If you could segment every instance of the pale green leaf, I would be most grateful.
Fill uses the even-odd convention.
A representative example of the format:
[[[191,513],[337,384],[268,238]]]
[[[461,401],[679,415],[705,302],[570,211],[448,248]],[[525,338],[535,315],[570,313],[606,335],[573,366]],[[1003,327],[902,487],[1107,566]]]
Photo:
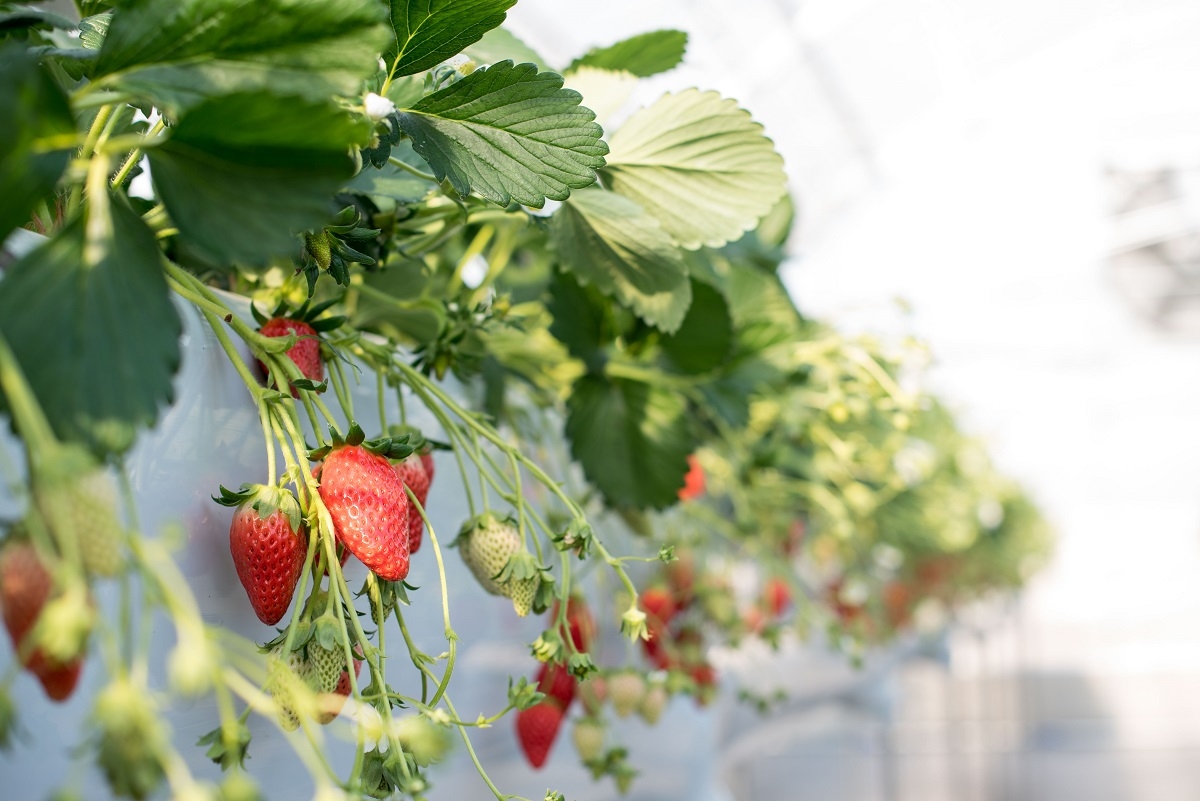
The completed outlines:
[[[172,377],[179,365],[181,324],[172,302],[160,265],[161,255],[152,232],[119,198],[112,198],[110,203],[91,205],[51,240],[13,265],[0,283],[0,327],[58,437],[83,443],[99,455],[122,453],[132,445],[139,427],[153,425],[160,407],[172,401]]]
[[[0,189],[0,243],[12,229],[29,221],[31,209],[52,192],[77,143],[75,124],[65,96],[47,72],[38,65],[35,58],[15,44],[0,48]]]
[[[259,89],[323,101],[335,94],[358,95],[363,78],[378,71],[378,56],[392,38],[385,24],[385,8],[376,0],[128,0],[114,14],[93,74],[101,86],[117,87],[176,113],[213,95]]]
[[[610,139],[611,150],[603,174],[610,189],[638,203],[655,216],[682,247],[691,250],[705,245],[718,247],[737,238],[771,210],[787,189],[783,161],[757,123],[732,100],[721,98],[717,93],[688,90],[675,94],[666,94],[651,106],[633,115]]]
[[[571,71],[583,66],[619,71],[623,70],[640,77],[646,77],[672,69],[682,61],[689,37],[684,31],[665,29],[640,34],[603,48],[595,48],[572,62],[567,71]]]
[[[582,95],[584,104],[595,112],[597,120],[602,125],[628,102],[638,84],[638,79],[629,72],[608,70],[584,66],[568,72],[564,77],[565,84]]]
[[[149,153],[156,191],[186,243],[220,264],[235,262],[260,265],[271,258],[299,250],[296,235],[325,221],[331,211],[331,197],[353,175],[353,164],[347,153],[349,146],[366,142],[371,128],[363,119],[353,117],[334,105],[261,94],[241,94],[213,99],[189,112],[172,129],[169,141]]]
[[[408,75],[426,70],[459,53],[478,41],[490,30],[497,27],[505,20],[507,9],[514,5],[517,0],[390,0],[392,27],[396,37],[395,56],[392,69],[394,75]]]
[[[574,458],[580,463],[586,476],[602,492],[609,505],[619,508],[663,508],[674,503],[688,469],[687,456],[695,448],[688,423],[686,402],[679,393],[659,385],[592,374],[580,378],[573,386],[568,401],[566,432]]]
[[[558,254],[560,264],[581,280],[614,297],[649,323],[667,332],[677,330],[691,301],[691,289],[681,254],[656,220],[630,200],[599,188],[576,191],[550,219],[550,239]]]
[[[502,26],[489,31],[477,42],[464,50],[463,54],[475,61],[480,65],[487,65],[506,60],[516,63],[533,63],[542,71],[552,70],[547,61],[524,42]]]
[[[607,151],[592,111],[579,105],[581,95],[562,86],[562,77],[554,73],[538,73],[532,64],[515,65],[507,60],[478,71],[427,97],[398,115],[402,129],[413,141],[414,150],[426,160],[439,180],[447,180],[462,195],[472,192],[503,206],[512,201],[540,209],[547,198],[562,200],[574,189],[591,185]]]

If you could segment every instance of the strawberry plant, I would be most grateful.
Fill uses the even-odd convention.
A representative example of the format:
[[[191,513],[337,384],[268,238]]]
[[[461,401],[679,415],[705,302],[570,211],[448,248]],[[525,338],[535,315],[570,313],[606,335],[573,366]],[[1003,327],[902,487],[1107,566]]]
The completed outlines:
[[[989,467],[942,406],[907,380],[905,364],[876,343],[851,340],[800,315],[778,276],[793,218],[781,157],[748,112],[718,93],[688,88],[628,110],[636,80],[673,69],[686,54],[683,31],[652,31],[553,66],[501,26],[514,0],[77,0],[75,20],[0,1],[0,239],[25,252],[0,277],[0,409],[18,442],[10,491],[16,510],[0,547],[0,602],[12,642],[13,666],[0,680],[0,744],[11,743],[21,706],[9,696],[19,668],[32,672],[55,702],[71,698],[82,669],[101,677],[75,758],[95,762],[113,795],[242,798],[270,795],[270,776],[251,777],[258,723],[273,726],[308,770],[317,798],[427,797],[454,734],[494,797],[507,800],[472,745],[472,733],[511,715],[515,738],[534,769],[548,761],[566,716],[582,763],[626,791],[639,769],[608,714],[656,723],[679,692],[706,704],[719,687],[711,649],[753,637],[806,637],[817,622],[850,651],[903,630],[924,600],[952,607],[993,588],[1019,586],[1046,542],[1035,506]],[[168,537],[143,526],[126,459],[144,433],[189,400],[176,397],[185,315],[201,319],[262,432],[262,475],[230,475],[196,491],[231,509],[211,537],[228,537],[229,565],[261,626],[253,644],[204,614]],[[453,704],[460,636],[452,625],[447,547],[510,615],[545,622],[528,649],[538,664],[485,714]],[[225,773],[213,786],[172,743],[163,713],[181,698],[212,700],[220,724],[197,743]],[[445,649],[435,656],[417,647],[405,618],[416,605],[440,610]],[[150,633],[156,615],[170,621],[169,687],[152,685]],[[436,471],[462,486],[463,508],[427,510]],[[746,608],[729,575],[731,564],[750,565],[763,582]],[[642,643],[622,661],[602,652],[603,630]],[[349,760],[333,760],[321,726],[354,745]],[[111,589],[122,599],[115,610],[93,601]]]

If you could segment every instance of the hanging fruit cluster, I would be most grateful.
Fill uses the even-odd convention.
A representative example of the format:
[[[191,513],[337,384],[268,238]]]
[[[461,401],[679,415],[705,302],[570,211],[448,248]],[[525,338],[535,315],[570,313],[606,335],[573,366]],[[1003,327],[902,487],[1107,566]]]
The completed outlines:
[[[1020,586],[1046,550],[1044,524],[1021,490],[998,476],[942,406],[909,380],[909,365],[883,344],[845,337],[799,314],[778,276],[794,217],[781,159],[762,129],[735,101],[698,89],[669,93],[611,125],[641,79],[672,70],[685,57],[686,33],[662,29],[590,51],[557,68],[500,26],[514,1],[310,0],[301,8],[288,0],[77,0],[75,19],[0,1],[0,240],[25,253],[0,275],[0,408],[21,452],[0,451],[14,516],[1,522],[0,599],[14,659],[0,682],[0,746],[13,746],[22,673],[32,674],[54,702],[73,696],[83,670],[99,676],[76,760],[95,762],[115,796],[256,799],[250,717],[269,722],[308,770],[317,798],[425,798],[455,733],[494,797],[504,799],[471,745],[471,732],[509,715],[530,765],[543,766],[566,725],[583,764],[625,791],[639,770],[613,722],[636,714],[652,725],[679,693],[706,704],[718,689],[713,652],[754,636],[777,644],[823,625],[848,651],[898,634],[934,602],[947,610],[989,591]],[[264,470],[196,489],[229,508],[229,566],[265,629],[253,644],[210,622],[176,560],[180,536],[144,528],[125,458],[165,409],[178,408],[174,382],[184,356],[184,316],[204,325],[262,427]],[[514,680],[498,714],[461,714],[452,701],[460,635],[453,629],[446,563],[450,546],[482,589],[515,617],[547,616],[528,675]],[[164,723],[179,698],[211,701],[220,724],[198,742],[225,773],[216,786],[194,773]],[[404,615],[412,604],[441,611],[445,650],[430,655],[415,644]],[[156,615],[170,621],[169,686],[153,686],[149,635]],[[464,508],[427,510],[436,471],[463,485]],[[599,654],[603,630],[623,632],[639,657],[612,665]],[[351,740],[353,760],[332,765],[323,731]],[[373,409],[355,408],[355,389],[376,391]],[[110,610],[94,600],[111,586],[121,600]],[[419,551],[423,582],[408,582]],[[432,519],[459,527],[452,542]]]

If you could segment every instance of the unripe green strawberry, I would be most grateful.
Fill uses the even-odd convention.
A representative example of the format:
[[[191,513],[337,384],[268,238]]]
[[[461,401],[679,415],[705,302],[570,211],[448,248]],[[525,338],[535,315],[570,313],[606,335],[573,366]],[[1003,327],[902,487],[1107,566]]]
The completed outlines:
[[[608,689],[614,711],[620,718],[626,718],[637,709],[645,693],[645,681],[641,674],[631,671],[622,671],[611,676],[608,681]]]
[[[521,542],[518,530],[510,521],[498,519],[488,512],[465,524],[455,542],[464,562],[484,589],[491,594],[504,596],[508,594],[497,579],[511,557],[521,549]]]
[[[296,707],[309,670],[308,663],[302,651],[292,650],[287,655],[282,654],[282,645],[277,645],[268,656],[268,679],[264,688],[265,692],[273,697],[277,705],[277,718],[281,726],[288,731],[295,731],[300,726],[300,717]]]
[[[161,748],[171,741],[145,688],[136,686],[127,680],[116,680],[102,691],[97,698],[93,713],[93,721],[98,733],[98,763],[104,772],[114,795],[141,800],[152,794],[162,782],[163,777]]]
[[[616,770],[613,775],[614,781],[618,791],[622,795],[626,794],[632,786],[632,782],[637,772],[627,766],[622,766],[622,768]]]
[[[590,716],[598,713],[608,697],[608,691],[607,682],[601,674],[595,673],[588,679],[578,683],[577,693],[585,709]]]
[[[655,684],[647,689],[637,709],[638,715],[649,724],[654,725],[660,719],[669,698],[666,688],[660,684]]]
[[[578,754],[583,762],[589,762],[599,759],[603,752],[605,733],[603,725],[598,719],[591,717],[584,717],[576,720],[572,732],[573,741]]]
[[[350,696],[352,689],[348,671],[343,670],[339,677],[337,684],[332,694],[328,694],[319,699],[320,711],[317,718],[319,723],[326,725],[334,719],[345,705],[346,698]],[[355,677],[360,676],[362,662],[355,658],[354,663]]]
[[[324,228],[314,233],[305,233],[305,239],[306,249],[308,253],[320,269],[326,270],[330,267],[332,256],[328,234]]]
[[[341,676],[345,671],[346,665],[344,653],[340,647],[333,649],[325,649],[314,640],[307,645],[308,670],[304,677],[307,684],[317,693],[334,693],[337,687]]]
[[[73,540],[88,573],[97,576],[115,576],[121,569],[121,525],[115,509],[116,495],[110,478],[106,471],[93,467],[75,475],[58,474],[34,481],[33,492],[37,508],[63,554],[72,552],[68,540]],[[81,465],[89,465],[89,459],[81,461]]]
[[[518,616],[525,617],[532,609],[540,583],[540,577],[529,578],[510,581],[505,587],[505,594],[508,594],[512,601],[514,610]]]

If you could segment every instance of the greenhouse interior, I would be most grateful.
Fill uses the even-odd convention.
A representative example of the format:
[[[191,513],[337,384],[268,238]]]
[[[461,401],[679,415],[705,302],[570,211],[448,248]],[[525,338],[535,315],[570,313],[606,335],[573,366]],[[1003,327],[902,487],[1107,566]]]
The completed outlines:
[[[1200,4],[1175,0],[983,3],[978,0],[254,0],[0,0],[0,617],[0,799],[7,801],[367,801],[1192,801],[1200,797],[1200,98]]]

